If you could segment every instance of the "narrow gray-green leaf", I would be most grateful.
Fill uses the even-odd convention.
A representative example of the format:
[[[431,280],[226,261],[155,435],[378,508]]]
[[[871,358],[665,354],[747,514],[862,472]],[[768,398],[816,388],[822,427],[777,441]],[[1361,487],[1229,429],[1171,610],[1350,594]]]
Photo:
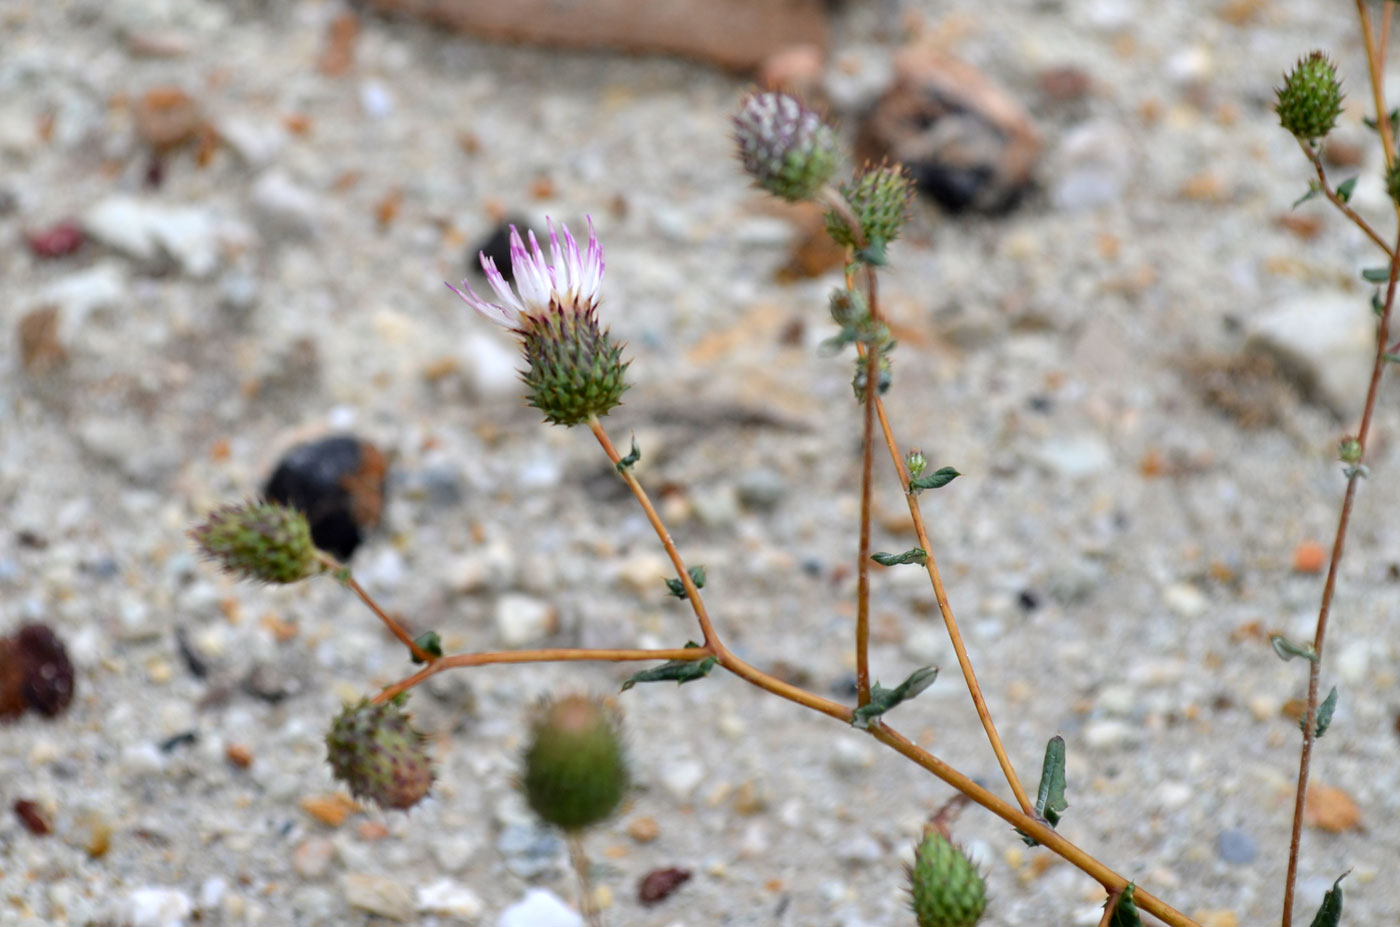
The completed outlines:
[[[1038,815],[1042,817],[1053,827],[1057,825],[1063,811],[1068,808],[1065,792],[1066,747],[1063,737],[1056,735],[1047,744],[1035,808]]]
[[[909,491],[917,493],[927,489],[935,489],[943,487],[962,474],[953,467],[943,467],[932,473],[928,473],[911,480],[909,486]]]
[[[683,660],[670,661],[659,666],[636,673],[623,683],[620,691],[626,691],[641,682],[651,682],[674,681],[679,685],[705,677],[713,668],[717,661],[716,657],[711,656],[701,660],[681,661]],[[698,648],[699,644],[688,642],[684,649]]]
[[[908,551],[898,554],[880,552],[871,555],[871,559],[884,566],[889,566],[912,563],[923,565],[927,563],[927,553],[921,548],[914,548]]]
[[[1388,283],[1390,276],[1390,268],[1384,266],[1363,269],[1361,273],[1363,279],[1368,282],[1373,283]]]
[[[938,669],[931,667],[922,667],[911,674],[904,682],[892,689],[887,689],[877,683],[871,688],[871,702],[854,709],[851,725],[865,730],[872,721],[899,704],[915,697],[933,683],[938,673]]]
[[[1141,917],[1134,900],[1135,884],[1130,882],[1118,897],[1114,912],[1109,922],[1109,927],[1142,927]]]
[[[1310,927],[1338,927],[1342,911],[1343,894],[1339,883],[1350,873],[1345,873],[1334,882],[1333,888],[1324,894],[1324,898],[1316,915],[1311,923]]]
[[[1336,189],[1336,196],[1344,203],[1349,202],[1357,182],[1358,178],[1352,177],[1339,184]]]
[[[634,435],[632,439],[630,453],[620,459],[616,465],[618,472],[622,473],[632,468],[640,460],[641,454],[639,446]]]
[[[1329,727],[1337,704],[1338,694],[1335,686],[1330,689],[1329,693],[1317,709],[1314,733],[1315,738],[1321,738]]]
[[[1308,191],[1294,202],[1290,208],[1296,208],[1303,203],[1317,196],[1322,192],[1321,188],[1316,181],[1312,181],[1309,185]]]
[[[1312,662],[1317,662],[1317,655],[1311,644],[1296,645],[1278,633],[1270,636],[1270,642],[1276,654],[1284,661],[1289,661],[1295,657],[1301,657]]]

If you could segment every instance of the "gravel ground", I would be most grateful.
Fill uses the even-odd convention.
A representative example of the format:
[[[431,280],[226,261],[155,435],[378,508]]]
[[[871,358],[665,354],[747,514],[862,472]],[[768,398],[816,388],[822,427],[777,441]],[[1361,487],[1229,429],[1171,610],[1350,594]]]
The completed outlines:
[[[335,4],[0,1],[0,275],[8,284],[0,316],[0,629],[41,619],[68,639],[80,692],[68,714],[0,728],[0,924],[328,924],[497,922],[532,887],[575,897],[562,843],[533,825],[512,785],[526,706],[549,691],[615,691],[628,670],[603,666],[494,668],[440,677],[412,702],[441,762],[436,797],[407,815],[355,811],[339,824],[320,737],[338,705],[410,670],[370,615],[330,581],[277,590],[235,584],[195,559],[183,531],[211,506],[255,492],[284,449],[311,434],[353,430],[393,457],[386,524],[355,557],[360,578],[416,628],[438,628],[451,648],[495,648],[547,614],[546,642],[588,646],[676,646],[696,633],[682,604],[661,594],[661,551],[587,432],[544,428],[520,400],[511,343],[445,291],[500,210],[596,223],[608,255],[603,313],[630,348],[634,389],[607,422],[620,446],[635,432],[645,455],[641,468],[689,561],[707,566],[710,609],[735,650],[833,697],[849,698],[859,455],[848,360],[822,357],[825,294],[839,276],[779,284],[793,232],[735,169],[726,120],[746,84],[693,63],[486,46],[409,23],[364,19],[352,69],[334,77],[315,69]],[[1249,333],[1300,303],[1367,325],[1359,268],[1377,262],[1366,239],[1315,203],[1287,212],[1306,184],[1305,163],[1270,113],[1271,87],[1291,61],[1319,44],[1339,59],[1352,95],[1341,139],[1365,146],[1355,204],[1384,223],[1380,161],[1360,126],[1364,59],[1347,12],[1300,0],[1195,4],[982,1],[908,4],[940,38],[1030,106],[1047,144],[1036,195],[1010,216],[950,219],[922,206],[881,285],[901,338],[889,407],[898,437],[966,475],[926,501],[937,553],[990,705],[1021,776],[1033,782],[1047,737],[1067,738],[1071,806],[1061,832],[1207,925],[1268,924],[1278,916],[1299,737],[1284,704],[1302,695],[1306,670],[1272,655],[1265,632],[1309,638],[1323,579],[1293,568],[1298,544],[1330,539],[1343,484],[1333,452],[1360,405],[1337,417],[1321,399],[1355,397],[1346,375],[1365,345],[1298,359],[1324,383],[1310,398],[1242,352]],[[687,687],[641,687],[621,695],[640,788],[626,812],[588,838],[610,924],[907,926],[900,862],[949,789],[856,733],[719,676]],[[1400,921],[1398,677],[1400,534],[1383,515],[1396,507],[1396,392],[1388,389],[1344,567],[1323,674],[1341,701],[1313,768],[1334,813],[1354,799],[1360,822],[1305,832],[1300,916],[1344,870],[1348,924]],[[931,662],[945,675],[891,722],[990,788],[1000,783],[919,570],[897,567],[876,576],[874,669],[886,685]],[[968,809],[955,832],[983,862],[994,898],[984,924],[1096,924],[1100,892],[1075,870],[1021,844],[997,818]],[[157,187],[132,104],[159,87],[181,87],[230,144],[198,153],[198,141],[164,157]],[[880,68],[873,11],[855,9],[839,20],[836,52],[851,83]],[[22,315],[56,305],[62,362],[23,370],[14,335]],[[76,216],[100,239],[61,259],[36,259],[22,235]],[[898,487],[879,486],[877,550],[913,546]],[[1091,77],[1091,93],[1068,104],[1045,97],[1037,76],[1064,64]],[[673,865],[695,877],[657,908],[636,902],[638,878]],[[30,835],[9,807],[27,797],[54,819],[53,836]],[[211,665],[199,679],[181,656],[179,635]],[[1318,218],[1318,229],[1280,226],[1283,215]]]

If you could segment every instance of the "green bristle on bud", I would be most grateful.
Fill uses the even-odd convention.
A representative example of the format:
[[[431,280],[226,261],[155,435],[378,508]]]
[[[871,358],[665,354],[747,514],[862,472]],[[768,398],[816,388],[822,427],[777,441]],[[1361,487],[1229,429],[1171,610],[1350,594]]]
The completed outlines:
[[[907,870],[910,886],[911,906],[915,914],[918,927],[973,927],[983,914],[987,903],[985,879],[963,852],[937,831],[930,831],[916,850],[914,865]]]
[[[312,540],[309,524],[304,514],[297,509],[267,501],[252,501],[222,507],[209,514],[205,522],[190,530],[189,535],[205,556],[216,562],[225,570],[240,577],[275,584],[293,583],[319,573],[324,569]]]
[[[868,167],[852,181],[841,185],[840,191],[860,226],[859,235],[843,214],[833,210],[826,214],[827,229],[834,241],[844,246],[862,248],[877,263],[883,262],[884,247],[894,241],[909,217],[913,194],[913,182],[901,167],[882,165],[878,167]]]
[[[629,787],[630,776],[616,713],[601,702],[584,696],[571,696],[544,705],[533,725],[530,742],[524,753],[522,786],[529,805],[543,820],[568,832],[577,832],[605,819],[617,809]]]
[[[426,737],[412,728],[409,717],[400,705],[392,701],[376,705],[366,699],[355,705],[347,705],[333,723],[325,739],[334,778],[346,784],[355,797],[369,799],[384,808],[405,810],[415,805],[428,794],[433,780],[432,764],[426,749]]]
[[[927,459],[920,449],[911,449],[906,455],[905,460],[905,464],[911,479],[919,477],[926,469],[927,465]]]
[[[1277,102],[1275,108],[1283,127],[1301,141],[1308,142],[1324,137],[1334,128],[1341,112],[1343,96],[1335,67],[1321,51],[1315,51],[1299,61],[1294,69],[1285,75],[1283,87],[1276,88]]]
[[[527,316],[522,332],[524,352],[529,365],[522,378],[530,389],[529,404],[541,410],[549,423],[570,426],[585,423],[595,416],[602,417],[619,404],[626,389],[625,372],[629,363],[621,360],[622,346],[612,340],[608,331],[599,327],[594,309],[570,310],[551,306],[548,312],[537,316]]]
[[[797,202],[812,199],[833,175],[841,161],[834,131],[812,110],[790,95],[772,92],[750,94],[745,98],[733,120],[739,157],[745,169],[759,187],[785,200]]]

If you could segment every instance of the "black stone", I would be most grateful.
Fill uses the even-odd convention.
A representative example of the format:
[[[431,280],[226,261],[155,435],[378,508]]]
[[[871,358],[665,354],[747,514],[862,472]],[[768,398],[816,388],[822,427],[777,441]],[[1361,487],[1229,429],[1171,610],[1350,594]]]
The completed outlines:
[[[295,446],[285,454],[265,486],[264,493],[267,499],[300,509],[309,521],[314,545],[343,561],[348,561],[373,524],[360,524],[355,513],[364,511],[365,505],[357,505],[353,493],[368,472],[377,466],[380,470],[378,492],[382,493],[382,459],[377,450],[352,436],[333,436],[324,439]],[[377,523],[378,504],[377,499],[372,506]]]

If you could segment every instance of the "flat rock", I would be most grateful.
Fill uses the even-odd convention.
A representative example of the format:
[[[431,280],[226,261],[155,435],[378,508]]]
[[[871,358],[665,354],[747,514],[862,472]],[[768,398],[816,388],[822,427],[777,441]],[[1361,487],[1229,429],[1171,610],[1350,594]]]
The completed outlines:
[[[1272,356],[1308,400],[1322,404],[1341,417],[1358,417],[1364,402],[1375,352],[1375,317],[1364,295],[1335,292],[1319,292],[1299,296],[1251,322],[1246,347]]]
[[[219,266],[220,258],[216,221],[208,210],[194,206],[173,206],[123,194],[116,194],[99,201],[83,216],[82,224],[88,235],[118,252],[143,263],[155,263],[168,254],[187,275],[201,278],[211,276]]]
[[[341,887],[345,901],[352,907],[396,921],[407,921],[412,918],[415,907],[415,898],[408,887],[391,878],[372,873],[348,873],[341,878]]]

